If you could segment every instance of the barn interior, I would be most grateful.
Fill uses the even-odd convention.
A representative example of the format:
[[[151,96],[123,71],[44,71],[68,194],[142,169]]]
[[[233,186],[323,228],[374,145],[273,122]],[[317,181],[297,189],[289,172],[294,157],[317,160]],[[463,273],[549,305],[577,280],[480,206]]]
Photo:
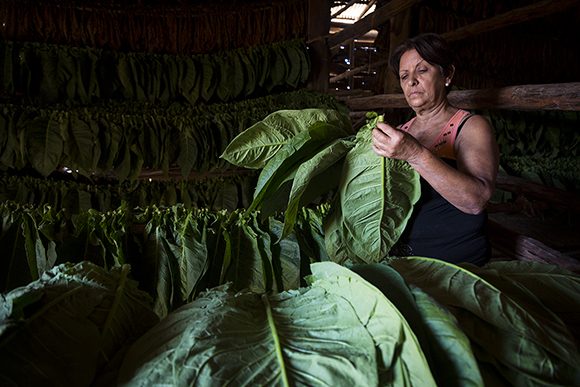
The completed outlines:
[[[308,285],[309,264],[334,260],[325,247],[325,221],[334,191],[318,193],[308,205],[296,202],[293,231],[287,233],[284,215],[288,201],[256,208],[255,199],[265,184],[261,168],[246,168],[224,160],[223,154],[234,138],[281,110],[328,109],[349,117],[352,136],[366,124],[370,113],[380,114],[393,123],[402,123],[413,114],[387,61],[395,47],[409,38],[428,31],[442,35],[450,44],[459,60],[449,99],[453,105],[485,116],[492,124],[500,152],[500,168],[493,197],[487,205],[487,230],[493,250],[492,261],[540,264],[567,279],[567,297],[553,310],[557,292],[538,297],[537,288],[521,287],[515,301],[536,293],[534,308],[550,308],[532,323],[536,327],[560,324],[570,331],[570,353],[546,339],[539,356],[564,362],[562,369],[579,367],[580,315],[569,310],[580,304],[580,96],[580,0],[453,1],[439,0],[3,0],[0,4],[0,210],[2,214],[0,276],[0,385],[149,385],[155,383],[211,385],[234,384],[314,385],[329,380],[344,386],[349,378],[337,371],[305,370],[322,379],[302,379],[288,370],[265,376],[257,360],[242,372],[221,375],[218,369],[233,360],[211,355],[215,364],[190,366],[206,374],[154,379],[153,373],[132,379],[123,366],[136,369],[134,342],[167,316],[203,297],[204,292],[228,283],[237,291],[248,288],[259,294],[279,293]],[[104,299],[127,316],[139,309],[120,299],[126,280],[146,294],[132,305],[151,304],[148,316],[115,327],[116,315],[92,317],[70,317],[62,331],[82,333],[69,341],[51,333],[60,344],[21,343],[20,338],[48,329],[46,311],[67,298],[53,290],[41,296],[41,287],[66,277],[65,295],[77,292],[74,277],[89,264],[123,278]],[[578,371],[563,371],[540,377],[539,365],[518,371],[467,333],[478,369],[472,385],[525,385],[528,381],[580,383]],[[437,384],[462,385],[468,378],[457,370],[433,375]],[[376,385],[389,385],[424,379],[404,378],[397,370],[377,375]],[[102,318],[105,328],[91,337],[87,321]],[[92,302],[84,300],[69,301],[76,311]],[[292,358],[279,350],[278,366]],[[88,275],[80,283],[101,283]],[[96,341],[108,339],[105,350]],[[77,369],[68,365],[77,358]]]

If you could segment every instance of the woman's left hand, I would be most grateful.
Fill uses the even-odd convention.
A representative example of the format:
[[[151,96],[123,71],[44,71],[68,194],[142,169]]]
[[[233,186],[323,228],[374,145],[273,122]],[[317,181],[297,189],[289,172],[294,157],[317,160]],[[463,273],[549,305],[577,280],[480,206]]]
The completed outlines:
[[[406,132],[397,129],[385,123],[377,123],[377,126],[373,129],[372,136],[372,147],[375,153],[384,157],[404,160],[411,162],[420,154],[424,147],[412,136]]]

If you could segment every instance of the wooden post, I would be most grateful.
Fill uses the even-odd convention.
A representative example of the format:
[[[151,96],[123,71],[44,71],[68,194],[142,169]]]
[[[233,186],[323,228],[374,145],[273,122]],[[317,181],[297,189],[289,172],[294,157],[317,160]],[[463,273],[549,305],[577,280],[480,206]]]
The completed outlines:
[[[312,65],[310,78],[308,88],[322,92],[328,92],[329,79],[330,51],[327,44],[326,39],[316,39],[320,37],[328,35],[330,30],[330,1],[313,0],[309,0],[308,31],[308,40],[312,42],[309,45],[310,56]]]
[[[395,16],[391,20],[391,29],[389,35],[389,51],[388,56],[390,57],[394,49],[410,36],[410,29],[412,12],[410,7]],[[400,92],[398,79],[386,65],[383,71],[387,72],[384,77],[385,81],[383,88],[385,93],[391,93]]]

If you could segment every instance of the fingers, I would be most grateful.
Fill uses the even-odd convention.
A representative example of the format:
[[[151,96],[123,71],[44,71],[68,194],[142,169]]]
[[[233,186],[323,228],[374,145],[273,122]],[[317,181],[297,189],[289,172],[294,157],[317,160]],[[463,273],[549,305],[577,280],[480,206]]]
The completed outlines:
[[[393,139],[386,134],[382,129],[377,127],[372,132],[372,148],[374,152],[380,156],[389,157],[390,153],[391,153],[390,149],[393,145]]]
[[[387,135],[396,131],[398,131],[386,123],[377,122],[375,129],[377,129],[386,134]]]

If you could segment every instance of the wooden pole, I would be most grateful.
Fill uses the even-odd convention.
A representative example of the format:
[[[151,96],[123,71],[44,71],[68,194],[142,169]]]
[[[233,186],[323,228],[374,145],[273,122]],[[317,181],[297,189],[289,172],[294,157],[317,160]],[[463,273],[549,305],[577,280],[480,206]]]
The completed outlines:
[[[391,28],[389,32],[389,50],[388,57],[390,57],[395,49],[404,41],[410,37],[412,20],[412,11],[410,7],[392,18],[391,23],[390,22]],[[385,81],[383,87],[384,93],[393,93],[397,91],[399,86],[399,79],[387,66],[383,68]]]
[[[324,39],[316,39],[312,40],[312,38],[322,36],[328,34],[330,29],[330,2],[317,0],[309,0],[309,5],[308,36],[310,41],[309,48],[312,66],[311,75],[308,87],[313,90],[324,92],[328,92],[328,78],[330,63],[330,52]]]
[[[449,101],[455,106],[465,109],[499,109],[522,110],[557,110],[580,111],[580,82],[573,83],[543,84],[512,86],[494,89],[451,91],[448,96]],[[409,108],[403,94],[384,94],[368,97],[353,98],[345,101],[350,110],[357,111],[363,111],[390,108]]]

